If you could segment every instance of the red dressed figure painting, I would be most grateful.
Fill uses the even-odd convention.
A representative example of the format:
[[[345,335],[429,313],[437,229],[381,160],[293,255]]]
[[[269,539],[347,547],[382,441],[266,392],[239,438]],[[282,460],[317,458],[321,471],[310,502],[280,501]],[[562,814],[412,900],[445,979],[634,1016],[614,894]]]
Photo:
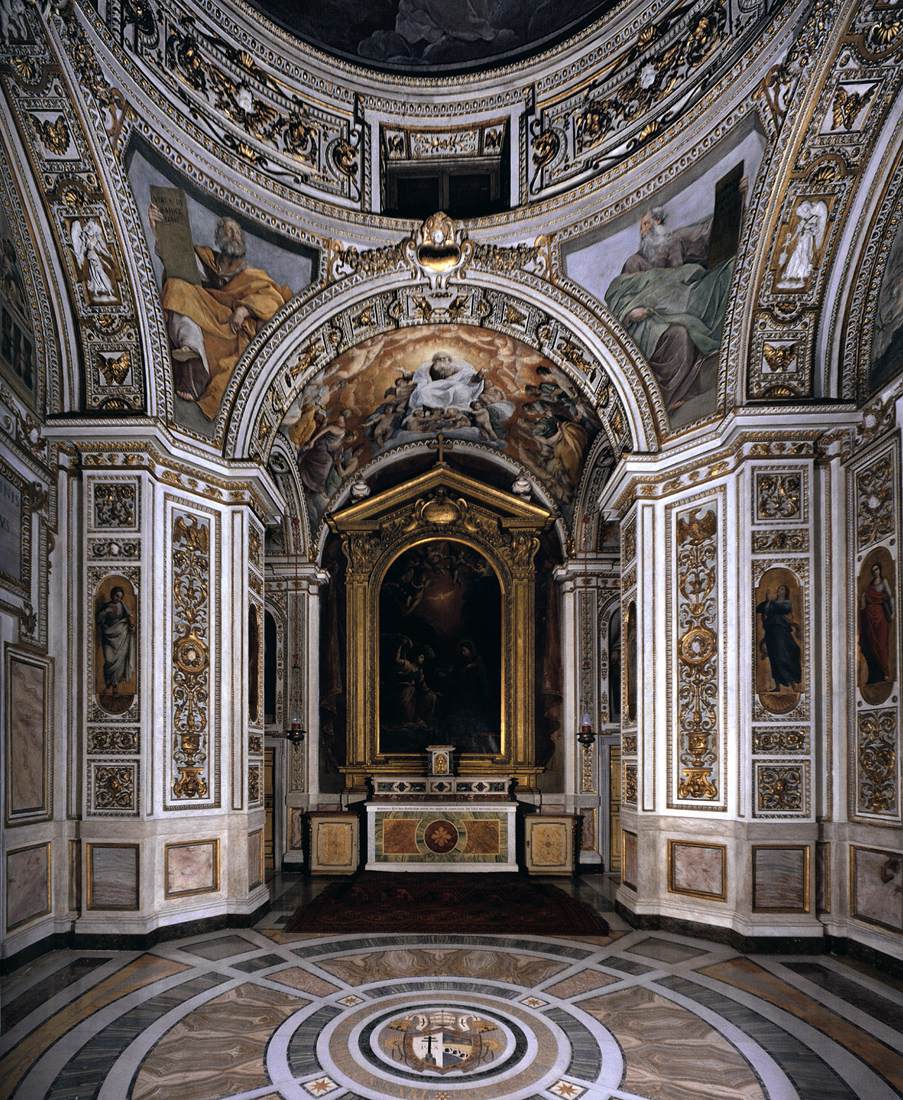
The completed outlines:
[[[859,644],[867,669],[866,685],[890,684],[893,679],[891,668],[891,655],[892,637],[891,626],[895,611],[894,599],[889,582],[885,577],[881,561],[875,561],[871,563],[869,581],[860,598],[860,625]]]

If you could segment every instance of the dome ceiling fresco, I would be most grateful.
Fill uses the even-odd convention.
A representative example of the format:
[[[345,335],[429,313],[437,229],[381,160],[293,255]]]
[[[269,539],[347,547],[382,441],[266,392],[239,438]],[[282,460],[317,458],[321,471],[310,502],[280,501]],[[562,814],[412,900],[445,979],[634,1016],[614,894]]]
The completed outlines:
[[[428,325],[375,336],[338,356],[319,378],[309,384],[289,409],[280,429],[292,446],[306,493],[311,522],[316,525],[345,481],[373,459],[399,445],[435,440],[438,434],[489,446],[522,463],[540,479],[564,512],[568,511],[588,453],[601,427],[596,416],[561,370],[545,357],[514,338],[469,326]]]
[[[316,4],[298,4],[288,0],[252,0],[252,5],[300,39],[354,63],[384,70],[432,75],[438,72],[457,72],[499,65],[522,59],[559,42],[615,7],[613,0],[535,0],[397,0],[321,0]]]

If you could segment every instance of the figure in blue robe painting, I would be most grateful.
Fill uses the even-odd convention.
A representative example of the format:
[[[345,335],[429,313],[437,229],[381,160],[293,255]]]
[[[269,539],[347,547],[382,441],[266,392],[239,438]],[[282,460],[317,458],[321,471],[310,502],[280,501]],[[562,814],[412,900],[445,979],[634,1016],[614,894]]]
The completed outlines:
[[[785,688],[798,691],[802,677],[801,664],[801,649],[795,637],[799,628],[792,618],[793,611],[788,585],[780,584],[773,598],[770,592],[766,592],[766,599],[757,604],[756,612],[762,616],[763,637],[760,643],[760,650],[769,663],[773,684],[772,691],[778,692]]]

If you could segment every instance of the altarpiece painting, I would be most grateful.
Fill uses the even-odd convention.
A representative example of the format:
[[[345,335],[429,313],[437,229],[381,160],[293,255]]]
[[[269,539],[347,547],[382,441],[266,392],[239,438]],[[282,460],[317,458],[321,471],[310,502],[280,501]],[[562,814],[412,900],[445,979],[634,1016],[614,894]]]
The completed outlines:
[[[380,595],[380,749],[384,752],[421,752],[431,743],[453,744],[459,752],[498,753],[501,747],[501,584],[489,561],[472,547],[443,538],[416,546],[399,555],[385,576]]]

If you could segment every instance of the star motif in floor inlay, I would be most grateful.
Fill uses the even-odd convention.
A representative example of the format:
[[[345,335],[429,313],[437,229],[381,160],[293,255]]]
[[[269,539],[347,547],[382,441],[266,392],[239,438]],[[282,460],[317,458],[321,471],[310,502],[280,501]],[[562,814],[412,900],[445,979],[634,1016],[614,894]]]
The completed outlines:
[[[548,1090],[555,1095],[570,1100],[575,1100],[586,1092],[585,1088],[563,1080],[559,1080]]]
[[[313,1081],[309,1082],[304,1085],[305,1090],[317,1097],[325,1095],[338,1089],[339,1085],[326,1075]]]
[[[549,1002],[536,997],[529,996],[521,999],[521,1003],[528,1007],[535,1008],[540,1008],[546,1006]]]
[[[338,999],[337,1003],[346,1007],[351,1007],[356,1005],[362,1003],[362,998],[353,995],[346,995],[345,997]]]

